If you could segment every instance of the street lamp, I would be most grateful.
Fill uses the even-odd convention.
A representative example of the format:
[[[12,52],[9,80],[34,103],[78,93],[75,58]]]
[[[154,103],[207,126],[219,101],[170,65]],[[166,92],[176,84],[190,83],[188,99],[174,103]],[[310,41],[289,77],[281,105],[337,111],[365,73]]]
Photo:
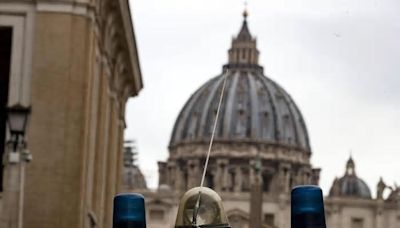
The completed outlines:
[[[11,138],[10,142],[14,145],[13,146],[14,151],[16,151],[20,140],[20,136],[24,137],[24,136],[26,132],[26,128],[31,110],[31,108],[29,107],[24,106],[18,103],[14,105],[7,108],[7,120],[9,128],[11,134]]]
[[[7,157],[8,159],[5,164],[7,175],[6,179],[7,181],[7,188],[4,193],[5,199],[9,199],[4,205],[8,212],[3,211],[5,214],[5,221],[13,227],[18,228],[22,228],[23,224],[24,189],[25,179],[25,163],[31,161],[32,157],[26,147],[26,144],[24,138],[31,109],[18,103],[7,108],[7,121],[10,133],[10,138],[9,142],[12,146],[13,150],[9,152]],[[16,177],[18,178],[16,182]]]

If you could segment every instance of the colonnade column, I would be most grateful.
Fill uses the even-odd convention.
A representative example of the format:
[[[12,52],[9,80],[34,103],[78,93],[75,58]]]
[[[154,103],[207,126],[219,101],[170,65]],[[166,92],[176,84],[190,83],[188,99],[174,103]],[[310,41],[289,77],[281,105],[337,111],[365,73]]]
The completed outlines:
[[[189,159],[187,164],[188,166],[188,186],[187,186],[189,189],[200,185],[201,177],[199,170],[199,160],[197,159]]]
[[[217,159],[217,168],[215,182],[215,189],[217,192],[222,191],[226,191],[228,188],[228,169],[227,167],[229,163],[229,160],[227,159]]]
[[[279,178],[281,181],[280,189],[282,192],[282,189],[284,193],[288,193],[290,190],[289,181],[290,183],[290,165],[288,164],[281,164],[279,168]]]
[[[166,180],[166,182],[170,187],[175,188],[175,183],[177,179],[176,174],[176,163],[173,161],[169,161],[167,164],[167,173],[160,174],[161,177],[161,175],[165,176]]]
[[[235,186],[233,186],[234,192],[241,192],[242,188],[242,171],[240,166],[239,166],[235,168]]]
[[[186,186],[184,186],[184,177],[183,172],[179,166],[176,166],[175,173],[176,173],[176,177],[174,178],[176,178],[174,187],[176,191],[177,190],[180,191],[184,190]]]

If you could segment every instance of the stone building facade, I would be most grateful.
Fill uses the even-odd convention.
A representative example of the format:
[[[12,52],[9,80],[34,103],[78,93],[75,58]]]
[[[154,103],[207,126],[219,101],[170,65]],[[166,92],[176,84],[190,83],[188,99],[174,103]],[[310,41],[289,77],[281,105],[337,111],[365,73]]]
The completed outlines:
[[[18,103],[32,106],[32,111],[27,136],[28,148],[33,156],[33,161],[26,165],[23,200],[16,202],[10,201],[9,193],[13,191],[8,183],[19,182],[18,178],[7,175],[7,171],[13,167],[5,162],[2,172],[4,186],[1,195],[1,209],[0,214],[2,227],[16,227],[9,219],[12,214],[9,210],[23,201],[23,227],[27,228],[68,227],[80,228],[99,227],[111,227],[112,219],[112,197],[122,189],[123,131],[125,127],[125,107],[127,99],[137,95],[143,86],[131,15],[128,0],[0,0],[0,30],[2,38],[9,37],[8,42],[1,42],[1,59],[9,63],[1,65],[1,101],[1,133],[7,132],[3,106]],[[4,145],[8,136],[1,134],[1,158],[8,150]]]
[[[157,191],[137,190],[145,195],[147,200],[148,220],[149,228],[174,227],[179,197],[188,189],[199,185],[216,113],[225,75],[227,79],[212,151],[205,181],[205,185],[217,191],[223,199],[224,207],[233,228],[249,228],[249,219],[258,216],[250,216],[251,202],[256,202],[251,196],[252,187],[256,177],[261,180],[262,196],[261,215],[263,227],[274,228],[290,228],[290,191],[293,186],[309,184],[318,185],[320,169],[312,166],[310,159],[312,154],[305,122],[299,109],[290,95],[279,85],[263,74],[263,67],[258,64],[258,52],[255,40],[250,33],[247,22],[247,13],[244,13],[244,20],[238,35],[232,41],[232,45],[228,52],[228,63],[224,66],[220,75],[211,79],[194,92],[182,109],[174,125],[169,146],[169,156],[167,161],[159,162],[159,187]],[[331,228],[400,228],[399,195],[393,196],[393,200],[383,199],[382,193],[378,199],[373,199],[367,185],[355,175],[355,164],[351,159],[347,166],[345,176],[335,181],[330,194],[326,199],[327,224]],[[254,167],[255,162],[261,162],[261,168],[256,173]]]
[[[376,198],[373,198],[369,186],[357,175],[355,163],[351,157],[350,157],[346,164],[345,173],[341,178],[335,178],[327,198],[325,199],[328,227],[337,228],[345,227],[352,228],[374,228],[387,227],[389,228],[400,227],[400,188],[397,186],[387,186],[381,178],[376,187]]]

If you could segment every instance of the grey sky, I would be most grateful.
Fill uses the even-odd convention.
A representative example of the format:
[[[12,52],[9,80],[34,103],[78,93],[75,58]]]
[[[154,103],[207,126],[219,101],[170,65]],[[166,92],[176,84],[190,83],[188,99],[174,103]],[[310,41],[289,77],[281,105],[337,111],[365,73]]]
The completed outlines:
[[[252,0],[249,4],[249,25],[251,33],[258,38],[258,48],[261,53],[260,63],[264,66],[266,74],[289,92],[300,108],[307,124],[313,151],[312,162],[314,166],[322,168],[321,185],[327,194],[334,177],[343,175],[345,163],[351,150],[356,163],[357,174],[367,182],[374,193],[376,184],[381,175],[387,183],[400,182],[400,12],[400,0],[277,0],[259,1]],[[221,67],[227,60],[227,52],[233,35],[237,34],[242,20],[243,2],[238,0],[132,0],[131,4],[145,88],[138,97],[128,101],[126,138],[136,138],[139,150],[139,163],[152,187],[157,183],[157,161],[166,159],[168,155],[167,146],[175,119],[189,96],[206,81],[221,72]]]

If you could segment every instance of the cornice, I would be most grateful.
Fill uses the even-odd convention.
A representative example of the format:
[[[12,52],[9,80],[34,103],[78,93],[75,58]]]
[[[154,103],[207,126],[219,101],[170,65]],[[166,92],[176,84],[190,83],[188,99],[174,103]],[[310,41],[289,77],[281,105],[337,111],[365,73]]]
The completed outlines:
[[[66,13],[69,14],[84,16],[89,17],[93,17],[94,15],[94,9],[95,11],[94,5],[91,4],[87,1],[45,1],[41,0],[43,1],[37,1],[36,6],[37,11],[40,12]]]
[[[135,89],[136,93],[132,95],[137,95],[139,91],[143,88],[143,83],[142,78],[139,58],[137,45],[136,44],[136,39],[135,35],[133,22],[131,12],[131,8],[128,0],[119,0],[120,4],[119,4],[122,15],[123,25],[125,29],[125,37],[129,50],[129,54],[131,62],[131,64],[133,68],[133,75],[132,75],[135,82],[136,87]]]
[[[142,79],[139,60],[131,17],[128,0],[105,0],[98,8],[96,20],[96,24],[99,28],[99,33],[101,46],[105,48],[102,51],[108,63],[113,79],[109,82],[112,83],[109,87],[113,88],[120,98],[122,100],[126,101],[128,97],[137,95],[143,87]]]
[[[348,197],[326,197],[325,200],[325,204],[328,206],[332,206],[336,205],[350,207],[368,207],[373,208],[378,206],[379,205],[377,200],[369,199],[352,198]]]
[[[143,86],[141,71],[130,7],[128,0],[105,0],[101,1],[85,0],[2,0],[0,4],[2,12],[13,14],[25,13],[27,8],[32,9],[34,14],[41,13],[58,13],[84,17],[90,19],[93,23],[93,28],[97,38],[100,51],[105,60],[108,69],[111,76],[115,77],[114,69],[116,65],[115,59],[120,58],[122,59],[120,66],[125,66],[124,70],[118,72],[118,82],[111,80],[114,85],[110,86],[116,89],[119,96],[122,96],[121,100],[125,100],[129,97],[137,95]],[[128,86],[129,89],[123,88]]]
[[[310,156],[302,150],[298,150],[290,149],[284,146],[273,144],[265,144],[261,145],[258,143],[246,143],[232,142],[228,144],[221,144],[217,142],[214,145],[211,155],[212,158],[216,158],[221,157],[232,159],[239,158],[243,159],[246,158],[250,159],[255,157],[259,152],[262,159],[269,160],[284,161],[297,164],[305,165],[310,166]],[[178,147],[169,148],[170,156],[171,159],[187,159],[192,157],[195,158],[201,158],[205,156],[205,152],[208,145],[203,143],[201,144],[188,144],[177,146]]]

